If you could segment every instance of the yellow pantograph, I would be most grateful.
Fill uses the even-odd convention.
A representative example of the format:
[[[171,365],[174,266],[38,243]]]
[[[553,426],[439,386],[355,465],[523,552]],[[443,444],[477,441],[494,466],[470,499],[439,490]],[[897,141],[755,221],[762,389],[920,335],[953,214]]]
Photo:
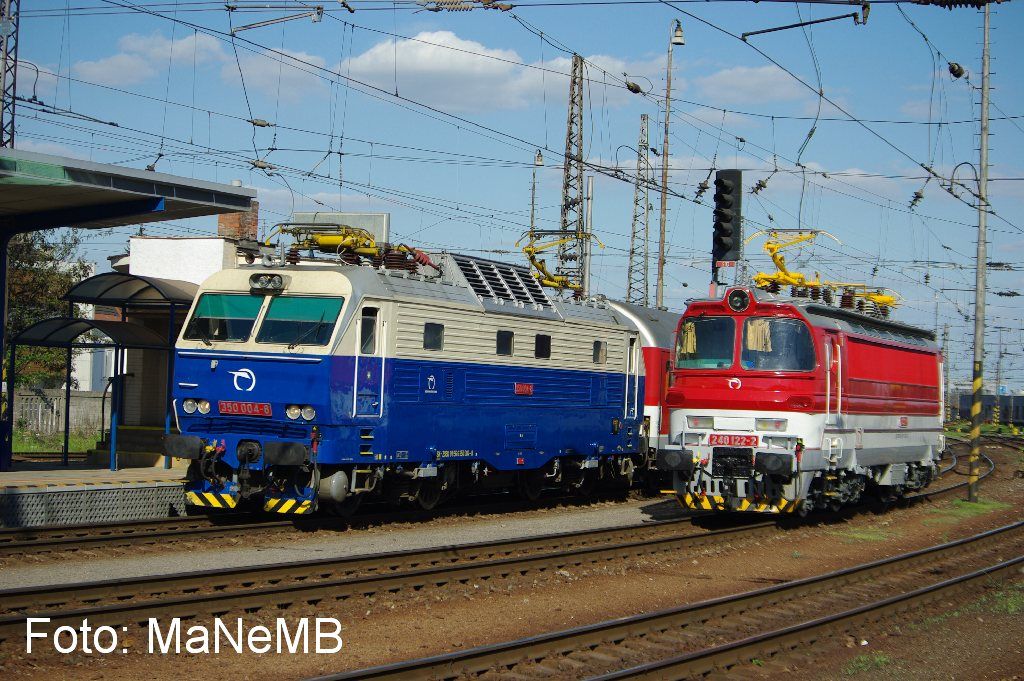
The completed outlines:
[[[784,287],[791,287],[797,295],[826,299],[829,303],[835,295],[840,296],[840,304],[844,307],[862,308],[864,302],[871,303],[876,311],[886,315],[888,309],[899,305],[901,299],[895,292],[887,288],[871,287],[863,283],[822,280],[817,272],[812,279],[802,273],[790,271],[787,266],[783,250],[811,242],[819,235],[824,235],[840,243],[836,237],[822,230],[762,230],[749,237],[747,243],[760,236],[767,234],[764,248],[778,270],[773,273],[758,272],[753,278],[754,286],[772,292],[778,292]]]

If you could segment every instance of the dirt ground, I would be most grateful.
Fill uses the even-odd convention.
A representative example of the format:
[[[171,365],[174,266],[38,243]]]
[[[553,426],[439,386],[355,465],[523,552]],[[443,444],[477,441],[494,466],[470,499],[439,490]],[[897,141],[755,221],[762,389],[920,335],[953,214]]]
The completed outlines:
[[[344,649],[334,655],[241,654],[222,652],[218,655],[146,655],[144,642],[137,637],[123,641],[132,652],[108,655],[0,653],[0,672],[7,678],[115,679],[119,681],[211,677],[282,680],[343,671],[491,643],[712,598],[824,572],[948,541],[1020,519],[1024,479],[1015,474],[1024,467],[1024,453],[1006,448],[989,449],[999,468],[983,485],[980,505],[948,498],[882,514],[864,512],[840,521],[824,520],[757,540],[744,540],[679,555],[612,564],[598,569],[561,570],[553,575],[477,583],[456,589],[354,601],[307,610],[287,610],[287,617],[337,617],[343,622]],[[1018,583],[920,614],[911,621],[879,624],[860,641],[833,644],[825,656],[817,647],[810,658],[794,657],[789,674],[798,678],[929,679],[1024,679],[1024,588]],[[249,626],[270,622],[279,613],[264,613],[245,617]],[[652,515],[665,505],[651,503]]]

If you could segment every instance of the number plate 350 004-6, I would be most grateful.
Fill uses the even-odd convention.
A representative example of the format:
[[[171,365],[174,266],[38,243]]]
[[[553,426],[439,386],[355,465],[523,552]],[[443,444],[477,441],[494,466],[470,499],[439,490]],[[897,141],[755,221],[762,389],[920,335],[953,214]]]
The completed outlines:
[[[256,403],[232,401],[218,401],[218,410],[221,415],[236,415],[266,417],[272,417],[272,411],[270,403]]]

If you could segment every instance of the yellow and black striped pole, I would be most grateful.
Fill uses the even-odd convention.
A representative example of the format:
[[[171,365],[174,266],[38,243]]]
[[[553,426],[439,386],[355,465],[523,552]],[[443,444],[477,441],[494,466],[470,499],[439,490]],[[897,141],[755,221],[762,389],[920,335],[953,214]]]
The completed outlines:
[[[980,455],[980,432],[983,421],[982,410],[983,361],[975,361],[973,367],[972,400],[970,413],[971,417],[971,423],[970,438],[971,446],[969,458],[968,501],[975,503],[978,499],[977,489],[979,476],[979,468],[978,463]],[[977,346],[976,353],[981,348]]]

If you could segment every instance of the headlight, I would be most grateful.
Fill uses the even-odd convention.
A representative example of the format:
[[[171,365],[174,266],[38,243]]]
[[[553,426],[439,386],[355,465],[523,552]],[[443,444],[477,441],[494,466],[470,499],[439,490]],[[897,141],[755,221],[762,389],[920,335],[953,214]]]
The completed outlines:
[[[302,410],[299,405],[288,405],[285,410],[285,414],[289,419],[294,420],[298,419],[301,414]]]
[[[788,419],[781,419],[759,418],[755,420],[755,429],[759,431],[780,432],[787,430],[788,424]]]
[[[197,406],[199,413],[204,414],[208,414],[210,411],[210,404],[208,400],[202,399],[197,402]]]
[[[186,398],[182,403],[182,408],[184,412],[188,414],[192,414],[196,412],[197,408],[197,401],[192,398]]]
[[[684,440],[683,444],[686,445],[696,446],[700,444],[700,440],[701,434],[697,433],[687,432],[684,436]]]
[[[283,279],[281,275],[275,275],[270,276],[270,287],[277,289],[283,288]]]
[[[687,424],[689,428],[693,428],[710,429],[714,427],[714,422],[713,417],[707,416],[687,416]]]
[[[302,418],[308,421],[313,420],[316,416],[316,411],[311,405],[307,405],[301,408],[301,414]]]
[[[257,280],[257,286],[260,288],[268,288],[272,281],[269,275],[264,274],[259,276]]]

